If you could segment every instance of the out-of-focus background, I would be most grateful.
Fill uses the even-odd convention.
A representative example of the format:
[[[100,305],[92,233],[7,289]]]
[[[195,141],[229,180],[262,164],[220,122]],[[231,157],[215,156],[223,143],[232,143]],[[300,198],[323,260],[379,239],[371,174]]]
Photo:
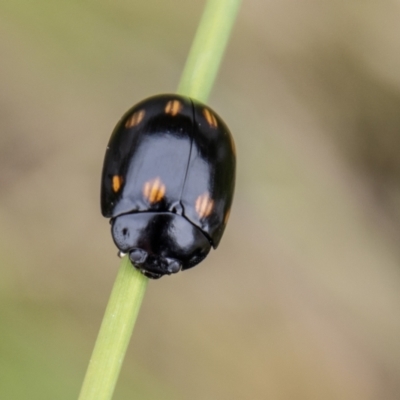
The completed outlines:
[[[114,399],[217,400],[399,399],[400,378],[400,3],[392,0],[370,1],[344,1],[245,0],[209,103],[225,119],[235,136],[238,152],[237,190],[231,219],[219,249],[198,267],[178,275],[150,282]],[[55,1],[0,0],[0,399],[76,399],[119,263],[106,220],[99,211],[99,181],[105,147],[115,123],[130,106],[149,95],[175,90],[204,5],[204,1],[120,0]]]

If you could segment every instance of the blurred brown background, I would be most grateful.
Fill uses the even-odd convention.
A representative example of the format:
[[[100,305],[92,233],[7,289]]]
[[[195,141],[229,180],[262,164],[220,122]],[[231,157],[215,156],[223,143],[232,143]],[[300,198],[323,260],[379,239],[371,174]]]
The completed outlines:
[[[369,1],[278,1],[244,0],[210,103],[227,122],[236,138],[239,159],[236,197],[231,219],[220,248],[198,267],[176,276],[150,282],[114,399],[220,400],[399,399],[400,395],[400,40],[400,3],[393,0]],[[204,4],[204,1],[52,0],[0,0],[0,399],[73,399],[77,396],[119,263],[107,223],[99,211],[99,183],[103,156],[109,135],[121,115],[132,105],[146,96],[175,90]]]

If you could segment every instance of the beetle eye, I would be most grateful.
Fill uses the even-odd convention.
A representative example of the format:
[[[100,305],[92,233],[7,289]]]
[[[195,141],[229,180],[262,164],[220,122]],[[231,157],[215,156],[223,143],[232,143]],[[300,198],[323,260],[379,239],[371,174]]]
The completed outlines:
[[[129,252],[129,257],[132,263],[135,264],[143,264],[147,257],[147,252],[141,249],[135,248]]]

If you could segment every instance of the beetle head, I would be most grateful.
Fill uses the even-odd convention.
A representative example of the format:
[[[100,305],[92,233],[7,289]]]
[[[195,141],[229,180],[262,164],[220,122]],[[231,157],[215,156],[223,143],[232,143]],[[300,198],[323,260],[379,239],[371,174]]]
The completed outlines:
[[[192,224],[182,216],[172,213],[143,212],[120,215],[112,221],[112,235],[115,243],[122,252],[129,253],[129,257],[133,265],[140,270],[147,276],[154,279],[193,267],[205,258],[210,250],[211,246],[210,242],[200,229]]]

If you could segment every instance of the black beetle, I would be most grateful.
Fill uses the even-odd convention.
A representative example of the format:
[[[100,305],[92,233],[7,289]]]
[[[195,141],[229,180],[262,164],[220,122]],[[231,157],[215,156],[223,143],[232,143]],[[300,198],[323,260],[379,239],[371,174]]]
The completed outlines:
[[[149,278],[156,278],[193,267],[206,257],[211,247],[216,248],[220,242],[228,219],[234,191],[236,162],[234,141],[227,127],[220,117],[207,106],[190,98],[174,94],[153,96],[144,100],[133,107],[123,116],[113,131],[106,151],[101,182],[101,207],[103,216],[111,218],[113,240],[121,253],[128,253],[133,265]]]

